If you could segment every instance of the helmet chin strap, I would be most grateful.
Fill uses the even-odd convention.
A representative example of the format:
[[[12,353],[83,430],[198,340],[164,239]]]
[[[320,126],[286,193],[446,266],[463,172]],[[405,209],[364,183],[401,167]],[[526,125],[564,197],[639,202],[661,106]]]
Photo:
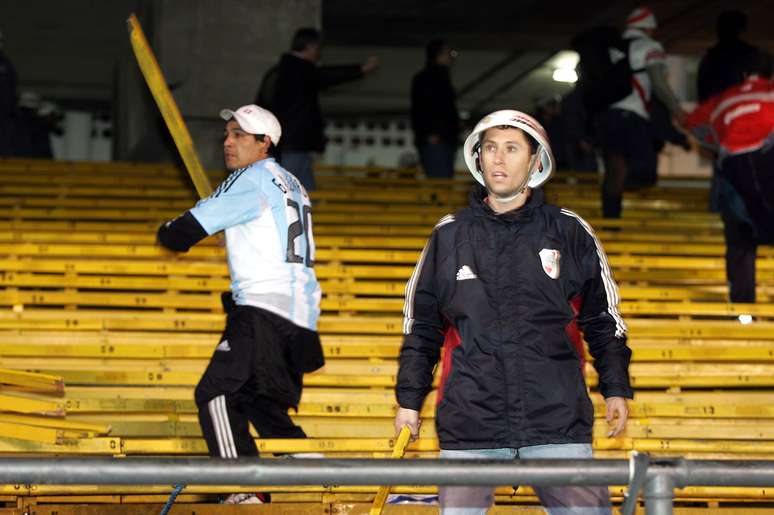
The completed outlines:
[[[510,196],[499,196],[495,193],[489,190],[488,191],[489,195],[495,202],[502,203],[508,203],[514,200],[520,196],[520,195],[524,194],[527,188],[527,185],[532,176],[534,172],[533,168],[535,164],[536,159],[539,153],[539,151],[532,155],[529,166],[530,173],[529,174],[514,194]]]
[[[526,189],[526,185],[520,189],[513,195],[507,197],[499,196],[493,192],[489,191],[490,198],[492,198],[495,202],[502,203],[508,203],[514,200],[524,193]]]

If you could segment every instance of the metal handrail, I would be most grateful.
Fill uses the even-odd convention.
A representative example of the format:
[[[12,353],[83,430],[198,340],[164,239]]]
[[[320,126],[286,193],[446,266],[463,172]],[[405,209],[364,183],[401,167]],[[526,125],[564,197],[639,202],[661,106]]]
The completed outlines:
[[[139,485],[172,484],[227,485],[411,485],[488,486],[520,484],[540,486],[556,486],[627,485],[630,480],[630,463],[626,460],[589,459],[513,460],[405,460],[367,459],[272,460],[243,458],[234,460],[216,459],[76,458],[12,458],[0,458],[0,484],[34,484]],[[644,493],[646,513],[650,515],[671,515],[675,488],[687,486],[774,486],[774,461],[752,460],[714,460],[652,459],[647,469]]]

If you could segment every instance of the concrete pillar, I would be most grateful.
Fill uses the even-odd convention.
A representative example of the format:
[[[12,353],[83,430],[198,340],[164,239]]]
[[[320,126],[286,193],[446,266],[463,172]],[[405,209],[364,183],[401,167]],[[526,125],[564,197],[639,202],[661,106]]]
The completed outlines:
[[[222,168],[221,139],[223,124],[217,113],[224,107],[235,108],[253,101],[264,72],[278,61],[280,55],[288,50],[292,36],[297,28],[305,26],[320,27],[322,0],[222,0],[215,2],[204,0],[158,0],[146,4],[152,29],[148,37],[206,168]],[[137,143],[127,151],[131,154],[141,144],[134,126],[121,127],[127,131],[126,138]],[[152,129],[156,121],[145,118],[144,126]],[[147,34],[146,21],[141,19]],[[145,101],[152,101],[148,94]]]

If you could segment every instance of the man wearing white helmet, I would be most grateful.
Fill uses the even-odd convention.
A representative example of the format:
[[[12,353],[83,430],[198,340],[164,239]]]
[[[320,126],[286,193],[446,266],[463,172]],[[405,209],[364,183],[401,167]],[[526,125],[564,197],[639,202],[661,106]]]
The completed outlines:
[[[627,417],[626,398],[633,397],[627,370],[631,353],[626,344],[626,326],[618,310],[618,292],[604,252],[589,225],[575,213],[545,203],[541,186],[552,174],[554,161],[545,130],[532,118],[518,111],[502,110],[483,118],[464,143],[463,153],[469,170],[480,184],[471,194],[469,207],[439,220],[407,285],[404,312],[404,336],[396,387],[399,409],[395,420],[396,430],[408,425],[414,438],[419,437],[419,413],[432,386],[434,368],[439,359],[445,327],[452,326],[462,342],[452,351],[449,370],[435,418],[442,458],[472,459],[563,458],[590,458],[594,410],[580,368],[580,358],[564,330],[573,317],[570,300],[579,295],[584,297],[578,320],[588,342],[599,377],[600,392],[606,398],[608,422],[613,423],[609,436],[616,436],[624,430]],[[607,487],[538,487],[535,491],[550,513],[611,513]],[[441,487],[442,514],[484,514],[494,501],[494,487]]]
[[[281,167],[273,157],[275,145],[280,142],[281,126],[272,113],[255,105],[246,105],[234,111],[225,109],[219,114],[226,121],[223,144],[226,168],[232,172],[213,194],[179,217],[162,225],[157,233],[160,244],[174,251],[184,252],[207,236],[223,231],[231,280],[231,295],[224,296],[224,307],[228,315],[225,330],[195,391],[201,428],[211,457],[232,458],[258,455],[258,450],[249,432],[248,421],[263,438],[304,438],[305,432],[293,423],[287,413],[288,408],[297,406],[300,399],[303,374],[320,368],[324,362],[317,327],[320,310],[320,288],[313,269],[315,252],[309,196],[296,177]],[[266,497],[260,494],[234,494],[225,503],[240,504],[266,502]]]
[[[607,218],[620,218],[622,210],[622,197],[625,186],[655,183],[657,175],[657,153],[652,143],[653,138],[650,123],[650,106],[654,96],[664,104],[672,116],[681,124],[685,116],[679,101],[668,84],[666,70],[666,54],[662,45],[653,38],[658,25],[655,15],[649,7],[643,5],[633,10],[627,18],[625,30],[622,35],[623,40],[628,43],[628,59],[632,74],[632,93],[613,104],[601,116],[599,137],[605,162],[605,177],[602,194],[602,204],[603,216]]]

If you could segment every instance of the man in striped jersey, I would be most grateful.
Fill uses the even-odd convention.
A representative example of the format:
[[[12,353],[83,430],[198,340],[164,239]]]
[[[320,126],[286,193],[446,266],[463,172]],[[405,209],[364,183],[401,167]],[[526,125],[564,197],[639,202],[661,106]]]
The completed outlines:
[[[545,131],[534,119],[518,111],[504,110],[485,116],[466,140],[463,150],[468,167],[480,185],[471,194],[469,207],[441,219],[432,233],[406,289],[404,333],[396,391],[400,407],[395,420],[396,430],[408,425],[414,437],[419,436],[419,412],[432,385],[434,367],[439,359],[444,328],[451,325],[459,334],[461,342],[451,353],[451,366],[437,410],[436,425],[442,457],[506,459],[529,458],[590,458],[594,412],[579,364],[581,358],[564,329],[573,317],[570,301],[579,295],[584,299],[578,317],[598,373],[600,390],[606,401],[610,437],[622,433],[628,416],[626,398],[632,397],[628,368],[631,353],[626,344],[626,326],[618,310],[618,292],[605,254],[589,225],[573,212],[546,204],[540,185],[550,177],[554,161]],[[540,500],[552,515],[561,513],[610,514],[607,487],[536,487]],[[494,488],[468,487],[441,487],[439,496],[444,514],[484,514],[493,502]]]
[[[162,225],[157,233],[160,244],[174,251],[184,252],[207,236],[224,230],[227,257],[231,280],[231,293],[224,302],[228,316],[224,332],[195,391],[201,428],[211,456],[225,458],[258,456],[258,450],[249,432],[248,421],[263,438],[302,438],[307,435],[288,417],[287,410],[299,404],[303,374],[320,368],[324,361],[317,328],[321,292],[313,267],[315,251],[312,229],[310,198],[296,178],[277,163],[272,155],[281,135],[280,124],[272,113],[255,105],[246,105],[235,111],[224,109],[220,114],[225,121],[224,152],[226,168],[232,172],[213,194],[179,217]],[[266,500],[261,495],[235,494],[226,499],[227,503],[260,503]]]

